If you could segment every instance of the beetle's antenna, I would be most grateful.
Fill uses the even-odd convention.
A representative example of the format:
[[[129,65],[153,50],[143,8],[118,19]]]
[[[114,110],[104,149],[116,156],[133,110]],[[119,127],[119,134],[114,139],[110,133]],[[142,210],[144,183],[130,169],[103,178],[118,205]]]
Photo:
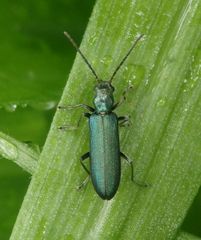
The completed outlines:
[[[119,64],[112,75],[109,81],[111,83],[116,74],[123,64],[130,54],[140,40],[144,35],[142,33],[134,42],[132,46],[129,50],[128,52]]]
[[[82,52],[79,48],[75,41],[74,40],[70,35],[68,32],[64,32],[64,34],[72,44],[79,54],[80,54],[84,61],[90,69],[98,82],[100,81],[100,80],[92,66]]]

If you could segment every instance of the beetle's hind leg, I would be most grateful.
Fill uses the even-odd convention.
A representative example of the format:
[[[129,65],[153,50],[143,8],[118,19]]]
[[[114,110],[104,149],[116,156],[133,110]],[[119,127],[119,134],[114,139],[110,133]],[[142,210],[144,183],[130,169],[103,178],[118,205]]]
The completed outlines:
[[[89,158],[90,154],[88,151],[86,154],[85,152],[85,154],[81,156],[80,161],[81,164],[84,169],[88,174],[89,175],[90,175],[90,171],[88,169],[84,164],[83,161]]]
[[[125,160],[126,160],[126,162],[130,165],[131,169],[131,181],[134,181],[133,167],[133,163],[124,153],[120,152],[120,156]]]
[[[124,153],[120,152],[120,156],[125,160],[126,160],[126,162],[130,165],[131,169],[131,181],[138,185],[138,186],[143,187],[148,187],[148,184],[137,181],[134,177],[133,166],[133,161],[128,158]]]
[[[80,161],[81,164],[85,171],[87,172],[88,176],[86,178],[77,188],[79,190],[86,186],[90,179],[90,172],[86,166],[84,165],[83,161],[89,158],[90,154],[88,151],[86,154],[85,152],[85,154],[81,156]]]
[[[85,187],[88,183],[90,179],[90,175],[88,175],[82,183],[78,186],[77,185],[77,190],[80,190]]]

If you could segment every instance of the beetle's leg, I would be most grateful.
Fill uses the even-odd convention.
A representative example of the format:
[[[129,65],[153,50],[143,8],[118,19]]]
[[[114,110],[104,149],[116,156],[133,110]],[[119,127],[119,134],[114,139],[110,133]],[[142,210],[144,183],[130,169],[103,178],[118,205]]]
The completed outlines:
[[[134,181],[134,179],[133,175],[134,177],[133,172],[133,163],[124,153],[120,152],[120,156],[125,160],[126,160],[126,162],[130,165],[131,169],[131,181]]]
[[[58,106],[58,109],[65,110],[70,110],[75,108],[79,108],[80,107],[85,109],[89,111],[89,112],[93,112],[96,110],[90,106],[89,106],[85,104],[76,104],[78,105],[74,105],[62,106]]]
[[[112,110],[116,109],[118,107],[126,100],[126,96],[128,92],[132,87],[133,89],[132,85],[129,85],[123,92],[121,97],[119,101],[113,105]]]
[[[87,178],[76,188],[79,190],[85,186],[86,186],[86,185],[88,182],[90,178],[90,172],[84,164],[83,161],[89,158],[90,155],[88,151],[86,154],[85,152],[85,154],[81,156],[80,161],[81,164],[84,169],[88,174]]]
[[[90,174],[90,172],[84,164],[83,161],[89,158],[90,154],[88,151],[86,154],[85,152],[85,154],[81,156],[80,161],[80,162],[82,166],[88,174],[89,176]]]
[[[132,160],[129,159],[124,153],[120,152],[120,156],[125,160],[126,160],[126,162],[130,165],[131,169],[131,181],[132,181],[136,184],[141,187],[147,187],[148,185],[148,184],[140,182],[136,180],[135,180],[133,172],[133,164]]]
[[[84,115],[86,118],[90,118],[91,114],[87,112],[85,112]]]
[[[77,190],[81,190],[82,188],[86,186],[90,179],[90,175],[88,175],[85,179],[77,188]]]
[[[81,121],[83,117],[83,114],[82,114],[79,119],[77,123],[78,124],[74,126],[70,125],[63,125],[57,128],[60,130],[65,130],[63,131],[68,130],[77,130],[79,128]]]
[[[88,118],[92,115],[89,113],[85,113],[81,114],[81,115],[78,121],[76,126],[66,125],[64,125],[57,128],[60,130],[77,130],[79,128],[81,121],[83,117],[83,116]]]
[[[77,190],[80,190],[85,187],[88,183],[90,179],[90,175],[88,175],[82,183],[78,186],[77,185]]]
[[[122,116],[118,117],[119,126],[122,127],[130,126],[131,121],[130,120],[130,116]]]

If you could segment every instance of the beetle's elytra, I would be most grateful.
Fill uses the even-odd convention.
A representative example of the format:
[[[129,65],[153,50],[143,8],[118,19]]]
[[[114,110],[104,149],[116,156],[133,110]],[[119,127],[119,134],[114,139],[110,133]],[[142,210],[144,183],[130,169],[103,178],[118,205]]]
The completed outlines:
[[[115,194],[119,186],[121,174],[121,158],[125,159],[131,166],[131,178],[133,182],[133,165],[129,158],[120,151],[119,136],[119,126],[125,126],[128,122],[128,117],[124,116],[118,117],[113,111],[124,101],[127,90],[123,93],[121,100],[115,103],[113,95],[114,89],[112,85],[112,81],[116,74],[140,39],[141,39],[143,35],[141,35],[136,39],[131,47],[120,63],[117,67],[109,80],[110,81],[104,81],[99,78],[92,66],[69,34],[65,31],[65,35],[76,49],[92,72],[98,82],[95,88],[94,108],[84,104],[80,104],[73,106],[59,106],[60,109],[67,109],[77,107],[82,107],[88,111],[83,115],[89,119],[90,139],[90,151],[81,157],[81,164],[91,178],[95,190],[100,197],[105,200],[105,199],[110,200]],[[89,171],[83,162],[88,158],[90,159],[90,169]]]

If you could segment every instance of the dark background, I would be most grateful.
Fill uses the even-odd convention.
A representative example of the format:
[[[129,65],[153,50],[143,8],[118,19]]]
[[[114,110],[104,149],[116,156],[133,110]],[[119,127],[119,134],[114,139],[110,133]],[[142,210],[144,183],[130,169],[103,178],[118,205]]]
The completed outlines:
[[[52,119],[57,104],[61,96],[64,87],[76,53],[63,34],[65,30],[69,31],[79,44],[80,43],[93,7],[95,0],[90,0],[84,1],[80,0],[36,1],[12,1],[2,0],[0,11],[0,108],[0,131],[1,131],[21,141],[30,141],[42,147],[45,141]],[[0,158],[0,239],[5,240],[9,239],[10,234],[31,178],[31,176],[16,165],[8,160]]]

